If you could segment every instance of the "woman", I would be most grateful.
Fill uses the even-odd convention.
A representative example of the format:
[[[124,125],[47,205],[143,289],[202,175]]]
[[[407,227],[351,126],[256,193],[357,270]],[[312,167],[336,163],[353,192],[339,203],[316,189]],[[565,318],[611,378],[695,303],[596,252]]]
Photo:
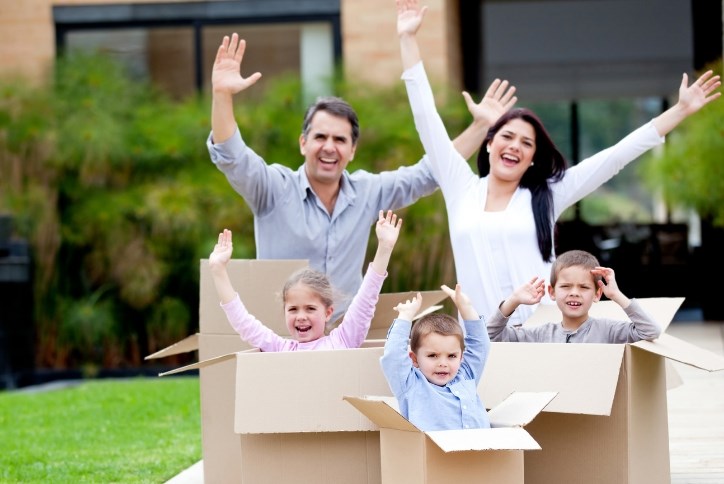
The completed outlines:
[[[510,292],[533,277],[547,278],[554,255],[554,224],[562,212],[610,179],[629,163],[650,149],[663,143],[665,136],[687,117],[720,96],[720,77],[708,71],[689,87],[687,74],[683,75],[677,103],[617,143],[570,168],[535,114],[525,109],[513,109],[502,115],[489,129],[478,158],[478,177],[452,145],[434,103],[434,99],[422,63],[415,35],[425,14],[426,7],[419,8],[417,0],[397,0],[398,14],[397,26],[404,69],[403,74],[417,129],[432,166],[432,171],[444,195],[448,214],[449,228],[458,281],[465,288],[477,311],[489,318]],[[483,121],[491,116],[489,107],[507,107],[513,99],[511,92],[503,93],[498,82],[491,86],[482,102],[477,106],[467,93],[462,93],[473,116]],[[536,306],[519,307],[508,324],[521,324],[529,318]],[[551,303],[547,296],[541,303]]]

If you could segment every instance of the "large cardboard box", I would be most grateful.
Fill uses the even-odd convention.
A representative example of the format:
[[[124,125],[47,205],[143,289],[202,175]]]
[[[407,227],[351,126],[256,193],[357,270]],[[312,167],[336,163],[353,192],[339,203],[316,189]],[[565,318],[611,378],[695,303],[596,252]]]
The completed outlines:
[[[381,294],[371,326],[366,350],[326,352],[261,353],[246,344],[229,324],[219,302],[208,267],[208,259],[200,263],[200,332],[146,358],[159,358],[175,353],[198,350],[199,362],[163,374],[171,374],[198,368],[200,377],[203,467],[204,483],[334,483],[342,476],[350,476],[345,482],[366,484],[379,482],[379,433],[370,429],[367,421],[341,399],[346,394],[382,394],[389,391],[379,366],[384,336],[396,313],[393,309],[398,302],[411,298],[415,292]],[[281,290],[289,274],[309,264],[304,260],[235,260],[230,261],[228,269],[231,280],[249,311],[280,335],[288,335],[283,317]],[[237,388],[246,391],[247,424],[265,422],[260,433],[249,432],[235,422],[235,393]],[[447,297],[443,291],[423,291],[424,313],[440,308],[436,305]],[[281,398],[291,393],[305,400],[305,408],[297,406],[298,400]],[[342,424],[345,415],[357,421],[357,425]],[[357,387],[345,386],[347,382],[361,382]],[[236,381],[246,375],[251,381]],[[366,363],[360,367],[357,358]],[[327,430],[314,429],[320,425]]]
[[[555,391],[558,395],[526,429],[541,446],[542,450],[525,457],[526,484],[568,483],[605,484],[670,484],[666,360],[671,359],[709,371],[724,370],[724,358],[665,334],[653,342],[644,341],[631,344],[558,344],[536,343],[493,343],[479,391],[486,404],[494,406],[513,391]],[[650,298],[638,300],[666,327],[670,323],[683,298]],[[625,319],[625,313],[614,303],[607,301],[593,305],[592,314]],[[552,307],[541,307],[526,324],[560,320],[560,313]]]
[[[429,484],[447,482],[490,484],[524,484],[524,450],[541,450],[539,446],[523,428],[555,397],[555,392],[523,393],[518,392],[511,395],[488,413],[493,428],[437,431],[421,431],[401,415],[395,399],[391,397],[344,397],[347,401],[380,427],[381,467],[381,480],[383,484]]]

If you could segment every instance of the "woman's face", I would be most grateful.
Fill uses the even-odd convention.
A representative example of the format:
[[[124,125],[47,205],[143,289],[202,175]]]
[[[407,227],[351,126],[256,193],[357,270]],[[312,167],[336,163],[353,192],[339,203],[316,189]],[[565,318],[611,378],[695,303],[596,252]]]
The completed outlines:
[[[517,118],[511,120],[500,128],[488,145],[489,150],[490,174],[503,181],[514,181],[519,182],[525,172],[532,164],[536,146],[536,140],[535,131],[532,125],[526,121]]]

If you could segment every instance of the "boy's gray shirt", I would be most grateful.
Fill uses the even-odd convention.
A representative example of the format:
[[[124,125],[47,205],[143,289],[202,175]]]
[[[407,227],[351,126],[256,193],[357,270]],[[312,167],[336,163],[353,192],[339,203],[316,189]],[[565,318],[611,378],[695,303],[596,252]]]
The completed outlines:
[[[552,343],[630,343],[642,340],[653,340],[661,334],[661,327],[641,306],[635,299],[631,299],[631,303],[627,308],[623,308],[630,321],[625,321],[602,318],[588,318],[576,331],[568,331],[563,328],[561,322],[553,323],[551,322],[533,326],[507,326],[508,317],[503,316],[499,309],[488,319],[487,326],[490,339],[496,342],[529,342]]]

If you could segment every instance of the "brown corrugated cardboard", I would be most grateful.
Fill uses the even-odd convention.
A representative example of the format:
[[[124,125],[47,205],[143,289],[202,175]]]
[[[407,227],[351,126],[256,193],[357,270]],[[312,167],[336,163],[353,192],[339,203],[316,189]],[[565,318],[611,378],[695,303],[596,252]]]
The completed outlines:
[[[479,391],[486,404],[495,405],[513,391],[557,391],[557,398],[526,428],[541,446],[543,451],[527,455],[525,462],[526,484],[583,483],[645,484],[670,482],[668,433],[666,360],[670,359],[711,371],[724,370],[724,358],[688,344],[664,333],[657,341],[621,345],[591,344],[493,343]],[[683,298],[654,298],[638,300],[665,328],[670,323]],[[608,300],[594,305],[596,315],[625,319],[625,315],[618,306]],[[541,307],[545,314],[533,314],[537,322],[561,320],[549,307]]]
[[[254,376],[250,382],[242,382],[240,388],[255,388],[255,398],[246,400],[255,411],[262,414],[269,405],[264,397],[277,402],[284,393],[283,380],[272,380],[268,387],[263,385],[268,368],[261,368],[261,373],[237,372],[237,358],[257,364],[268,356],[250,348],[233,330],[220,307],[208,266],[208,260],[202,260],[200,266],[200,333],[148,357],[162,357],[188,350],[199,350],[199,363],[180,368],[167,374],[199,368],[200,380],[204,479],[206,483],[247,482],[308,482],[313,483],[336,482],[339,477],[349,474],[349,481],[366,484],[379,482],[379,440],[377,431],[362,430],[339,433],[327,432],[314,434],[314,430],[302,430],[303,434],[284,433],[266,434],[238,434],[234,432],[236,376],[241,375]],[[288,335],[282,312],[281,289],[290,274],[307,265],[307,261],[230,260],[228,269],[232,282],[250,312],[281,336]],[[381,350],[396,304],[412,297],[415,292],[381,294],[368,338],[363,347]],[[332,362],[325,365],[338,373],[321,379],[310,388],[328,388],[331,382],[361,378],[344,371],[345,366]],[[440,308],[435,305],[447,297],[443,291],[422,291],[424,312]],[[363,381],[360,387],[374,393],[389,391],[380,370],[378,354],[375,364],[367,363],[380,371],[374,380],[375,386],[367,387]],[[334,402],[341,415],[353,416],[359,423],[367,421],[342,401],[341,389]],[[306,463],[304,476],[288,464],[296,460]],[[323,461],[317,459],[321,448],[323,455],[338,456],[333,465],[326,457]],[[298,408],[293,408],[285,415],[299,422]],[[244,359],[237,352],[258,353],[256,358]],[[337,416],[337,410],[319,416],[323,419]],[[345,468],[345,473],[334,472],[339,465]],[[309,372],[296,380],[303,384]],[[275,449],[271,455],[265,455],[265,449]],[[248,413],[249,417],[259,418],[258,413]],[[280,365],[281,377],[288,376]],[[312,396],[307,397],[311,409]],[[254,422],[251,418],[241,422]]]
[[[407,484],[416,484],[446,482],[477,483],[513,483],[522,484],[524,480],[524,450],[539,450],[540,447],[522,427],[531,421],[556,395],[552,392],[537,393],[515,393],[490,412],[491,428],[422,432],[400,414],[395,399],[391,397],[367,396],[361,397],[347,396],[343,398],[380,427],[381,471],[382,483]]]
[[[230,482],[251,483],[268,482],[373,484],[380,482],[380,458],[378,428],[342,400],[346,393],[360,394],[369,393],[390,394],[379,363],[383,348],[378,347],[330,351],[308,351],[267,353],[251,350],[222,355],[168,372],[163,375],[199,368],[202,373],[202,429],[209,445],[204,445],[204,482]],[[206,395],[221,395],[218,388],[205,388],[205,384],[217,386],[222,383],[232,394],[223,393],[222,401],[204,404]],[[225,427],[220,430],[213,422],[221,417]],[[216,413],[207,413],[205,409],[211,407]],[[330,468],[330,458],[333,454],[335,461]]]
[[[231,259],[228,264],[227,268],[232,285],[238,292],[248,311],[279,335],[288,336],[288,331],[285,324],[281,294],[283,286],[290,275],[297,270],[308,267],[308,260],[253,260]],[[238,335],[228,321],[220,306],[217,294],[208,266],[208,259],[202,259],[200,263],[200,295],[199,320],[200,334],[225,334]]]
[[[180,346],[194,348],[194,337],[199,348],[204,470],[206,484],[233,482],[377,483],[381,481],[379,432],[368,428],[362,419],[350,419],[350,405],[342,400],[343,395],[389,394],[378,360],[386,332],[394,316],[394,304],[412,296],[413,292],[381,296],[382,305],[372,324],[378,333],[360,349],[337,352],[306,352],[310,362],[276,364],[265,359],[279,354],[263,354],[249,348],[232,330],[219,306],[206,264],[202,260],[200,313],[203,331],[160,355],[180,351]],[[525,474],[527,483],[576,482],[655,483],[668,481],[668,439],[666,401],[666,361],[672,359],[713,371],[724,367],[720,358],[665,335],[655,342],[640,342],[633,345],[569,345],[494,343],[479,390],[487,407],[498,405],[512,392],[557,391],[558,395],[526,429],[544,450],[525,454]],[[264,266],[287,261],[244,261],[242,266],[256,276],[248,276],[251,287],[236,286],[245,302],[255,303],[254,314],[282,334],[286,331],[278,295],[282,282],[266,283]],[[638,300],[666,326],[683,298],[654,298]],[[235,395],[244,395],[249,418],[236,421]],[[593,305],[597,315],[610,310],[613,317],[621,317],[615,304],[608,301]],[[360,355],[356,364],[334,362],[337,356],[348,353]],[[422,293],[425,304],[437,304],[442,290]],[[267,418],[264,426],[253,423],[271,407],[280,419]],[[321,353],[331,353],[332,361],[308,366],[314,359],[326,357]],[[461,459],[467,452],[440,453],[448,458]],[[408,451],[407,447],[388,449],[392,456]],[[523,462],[505,451],[502,459]],[[306,369],[301,375],[287,370],[297,367]],[[240,364],[248,364],[253,371],[242,372]],[[296,261],[285,269],[290,273],[298,267]],[[314,397],[316,390],[322,388],[321,400]],[[358,383],[353,392],[347,384],[351,381]],[[409,445],[421,446],[411,436]],[[455,473],[445,475],[448,480],[455,480]],[[276,278],[284,280],[289,276],[279,273]],[[285,391],[293,378],[292,392]],[[284,395],[287,407],[278,404]],[[305,358],[304,352],[294,354]]]

